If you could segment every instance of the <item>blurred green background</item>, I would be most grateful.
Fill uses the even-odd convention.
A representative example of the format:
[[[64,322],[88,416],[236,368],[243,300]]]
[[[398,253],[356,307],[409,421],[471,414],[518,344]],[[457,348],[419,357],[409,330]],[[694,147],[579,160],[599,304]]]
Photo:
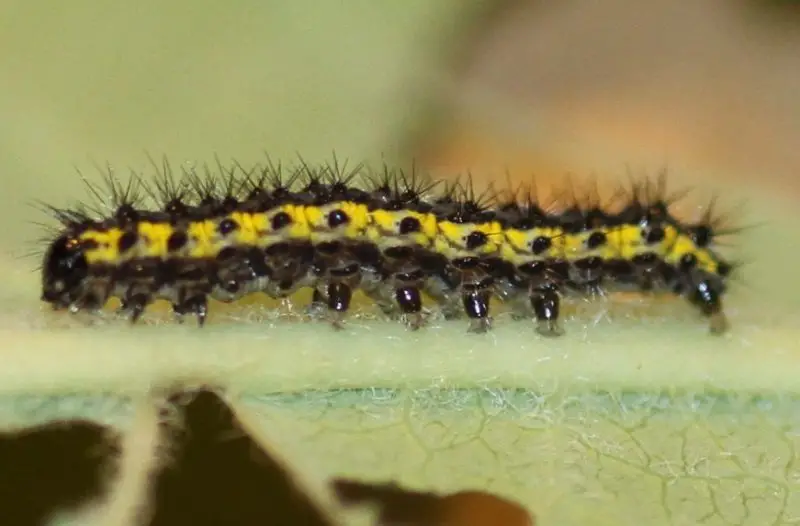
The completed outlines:
[[[148,168],[146,152],[158,158],[166,153],[172,162],[238,158],[245,162],[264,159],[265,150],[276,159],[293,159],[298,152],[309,159],[329,158],[334,150],[340,158],[365,159],[396,156],[409,135],[420,126],[432,102],[431,75],[451,60],[465,29],[491,2],[453,0],[386,2],[364,0],[323,2],[293,1],[101,2],[88,0],[66,3],[4,1],[0,32],[0,119],[0,159],[4,213],[21,219],[19,226],[2,233],[3,246],[16,245],[31,235],[24,222],[34,217],[24,203],[34,198],[62,204],[85,196],[74,167],[91,177],[99,176],[92,163],[109,163],[126,176],[128,168]]]

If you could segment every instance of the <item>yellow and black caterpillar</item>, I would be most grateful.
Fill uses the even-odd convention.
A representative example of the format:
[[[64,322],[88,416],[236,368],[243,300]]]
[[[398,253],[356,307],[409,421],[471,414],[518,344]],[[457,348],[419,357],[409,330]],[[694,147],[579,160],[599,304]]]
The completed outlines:
[[[74,311],[101,309],[112,296],[121,300],[121,308],[135,322],[153,300],[169,300],[177,316],[194,315],[201,326],[206,321],[209,298],[228,303],[258,291],[275,298],[286,297],[305,287],[313,289],[312,310],[325,314],[337,327],[343,322],[355,290],[361,290],[389,316],[401,316],[411,330],[424,324],[424,297],[439,307],[446,318],[467,316],[470,331],[483,332],[489,328],[492,298],[512,304],[515,317],[534,319],[541,335],[559,335],[561,295],[566,292],[589,295],[610,290],[666,290],[685,298],[709,319],[712,332],[724,332],[727,326],[721,302],[734,264],[723,259],[715,249],[714,238],[720,234],[709,214],[700,223],[683,223],[671,214],[662,179],[636,182],[624,194],[625,200],[615,211],[593,199],[562,199],[556,211],[529,195],[476,197],[470,183],[437,184],[416,173],[387,168],[375,171],[359,166],[347,172],[336,163],[311,166],[302,162],[288,169],[269,165],[221,167],[219,173],[187,171],[176,181],[167,165],[151,182],[135,176],[124,186],[110,173],[106,179],[110,214],[90,210],[47,207],[60,224],[47,249],[42,266],[42,300],[56,308]]]

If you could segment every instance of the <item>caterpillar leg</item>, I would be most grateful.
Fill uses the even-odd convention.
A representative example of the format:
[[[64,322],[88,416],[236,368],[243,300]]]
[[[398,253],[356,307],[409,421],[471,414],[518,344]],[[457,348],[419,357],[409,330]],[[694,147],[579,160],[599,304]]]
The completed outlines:
[[[328,313],[332,326],[336,329],[342,329],[346,315],[350,307],[353,292],[351,287],[347,284],[342,282],[333,282],[328,284],[325,293],[326,301],[326,305],[328,309]]]
[[[382,283],[374,287],[361,287],[367,295],[381,310],[391,320],[402,319],[410,330],[416,330],[424,325],[424,319],[422,305],[422,295],[419,287],[415,284],[404,285],[401,283],[396,286],[386,283]]]
[[[463,307],[470,321],[468,331],[474,333],[485,333],[491,328],[490,303],[493,281],[491,277],[486,277],[477,282],[462,284],[462,297]]]
[[[187,295],[178,302],[173,303],[173,312],[181,323],[185,315],[195,315],[199,327],[203,327],[205,323],[207,315],[207,296],[203,291],[198,293]]]
[[[411,330],[416,330],[424,325],[424,318],[422,310],[422,298],[420,290],[417,286],[408,286],[404,287],[400,287],[395,290],[395,299],[401,310],[406,326]]]
[[[316,274],[324,276],[317,279],[309,311],[312,316],[324,313],[335,329],[343,329],[343,323],[351,304],[353,292],[359,285],[361,281],[360,268],[358,264],[353,263],[325,270],[319,269]]]
[[[264,291],[270,286],[271,269],[266,265],[265,254],[262,250],[254,249],[243,251],[230,248],[226,248],[217,256],[213,282],[210,294],[216,300],[228,303],[235,301],[251,293],[259,291]]]
[[[407,327],[411,330],[418,330],[424,323],[423,307],[421,289],[426,276],[422,269],[416,269],[406,272],[395,273],[394,280],[396,287],[394,291],[394,299],[399,307]]]
[[[538,286],[533,286],[530,290],[530,302],[536,318],[536,331],[540,334],[547,337],[553,337],[563,335],[563,330],[559,325],[560,305],[560,298],[557,287],[553,284],[546,284]]]
[[[327,296],[327,291],[318,287],[313,290],[312,299],[305,312],[312,318],[321,318],[327,310],[327,305],[328,301]]]
[[[588,257],[574,262],[569,270],[569,277],[576,290],[582,293],[584,296],[592,299],[605,296],[605,292],[603,287],[605,275],[604,261],[598,257]]]
[[[84,311],[95,312],[101,310],[111,295],[112,285],[110,281],[104,279],[88,283],[80,292],[73,301],[69,303],[68,308],[72,314]],[[53,308],[60,308],[60,306],[54,303]]]
[[[650,252],[633,257],[633,270],[636,282],[639,288],[642,292],[649,293],[658,289],[659,285],[664,283],[664,272],[668,270],[658,257]]]
[[[139,320],[147,305],[154,301],[160,288],[160,277],[166,274],[170,274],[172,269],[168,266],[164,266],[162,262],[153,258],[149,258],[122,267],[118,272],[120,280],[125,279],[128,285],[120,296],[121,302],[120,313],[128,315],[131,323],[135,323]]]
[[[559,322],[561,300],[560,291],[561,286],[568,278],[569,267],[564,268],[563,264],[554,263],[532,262],[532,263],[518,267],[514,281],[505,287],[510,291],[527,289],[527,299],[529,304],[525,310],[532,309],[536,324],[536,331],[543,336],[552,337],[564,334]]]
[[[139,320],[144,312],[146,307],[152,300],[152,296],[147,293],[143,293],[129,292],[121,301],[119,313],[128,315],[131,323],[134,324]]]
[[[729,325],[727,318],[724,313],[721,298],[721,285],[717,284],[713,281],[708,279],[702,279],[695,283],[689,293],[689,298],[690,302],[700,309],[703,315],[709,319],[709,329],[712,334],[721,335],[728,331]]]

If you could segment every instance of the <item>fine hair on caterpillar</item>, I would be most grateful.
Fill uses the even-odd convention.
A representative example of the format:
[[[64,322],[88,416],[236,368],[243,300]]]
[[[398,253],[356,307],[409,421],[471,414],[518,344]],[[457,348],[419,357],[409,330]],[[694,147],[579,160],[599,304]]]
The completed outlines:
[[[314,293],[307,312],[342,327],[356,291],[362,292],[387,316],[401,319],[412,330],[424,326],[430,308],[447,318],[467,318],[470,332],[484,332],[491,328],[491,306],[498,301],[509,304],[514,318],[532,320],[542,336],[562,335],[561,306],[563,295],[593,296],[616,291],[665,292],[685,298],[708,322],[713,334],[728,329],[722,301],[735,265],[717,251],[719,236],[734,232],[723,228],[711,205],[697,222],[681,221],[669,209],[683,193],[667,194],[664,176],[633,180],[605,203],[594,188],[580,190],[571,183],[545,201],[526,188],[476,192],[470,179],[442,182],[408,169],[350,167],[334,158],[333,162],[313,164],[301,160],[289,166],[269,162],[244,168],[239,162],[200,169],[184,167],[176,177],[166,159],[151,179],[133,173],[126,183],[106,169],[103,187],[86,182],[95,203],[71,208],[45,207],[58,223],[49,238],[41,269],[43,302],[73,312],[102,309],[112,297],[120,300],[120,310],[135,322],[154,300],[168,300],[178,320],[192,314],[202,327],[208,314],[208,298],[230,303],[257,292],[284,299],[305,288]]]

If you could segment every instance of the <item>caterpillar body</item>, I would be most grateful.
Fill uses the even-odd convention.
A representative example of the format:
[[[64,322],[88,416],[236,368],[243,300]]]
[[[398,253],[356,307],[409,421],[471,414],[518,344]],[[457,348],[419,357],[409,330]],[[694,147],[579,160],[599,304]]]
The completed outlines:
[[[734,264],[720,256],[714,241],[721,233],[709,211],[696,223],[682,222],[671,214],[663,177],[636,182],[615,197],[624,197],[623,205],[601,204],[595,193],[557,198],[558,207],[546,206],[529,191],[476,196],[471,182],[436,183],[416,172],[390,169],[374,171],[360,165],[348,171],[337,162],[312,166],[304,162],[286,169],[271,163],[247,169],[238,164],[203,173],[190,168],[177,180],[166,162],[150,182],[135,175],[125,185],[108,171],[105,189],[89,186],[111,212],[81,207],[69,209],[46,207],[59,223],[46,249],[41,270],[42,300],[56,309],[77,311],[102,309],[111,297],[120,299],[120,309],[136,322],[151,302],[167,299],[179,319],[192,314],[202,327],[208,314],[208,298],[229,303],[256,292],[283,299],[306,287],[314,291],[309,311],[322,315],[341,328],[356,290],[362,291],[388,316],[402,318],[411,330],[425,325],[425,302],[439,307],[445,318],[468,317],[470,332],[484,332],[490,328],[493,299],[511,304],[515,318],[533,319],[538,332],[549,337],[561,334],[560,309],[563,294],[593,295],[615,290],[668,291],[686,299],[707,319],[714,334],[728,328],[722,302]]]

